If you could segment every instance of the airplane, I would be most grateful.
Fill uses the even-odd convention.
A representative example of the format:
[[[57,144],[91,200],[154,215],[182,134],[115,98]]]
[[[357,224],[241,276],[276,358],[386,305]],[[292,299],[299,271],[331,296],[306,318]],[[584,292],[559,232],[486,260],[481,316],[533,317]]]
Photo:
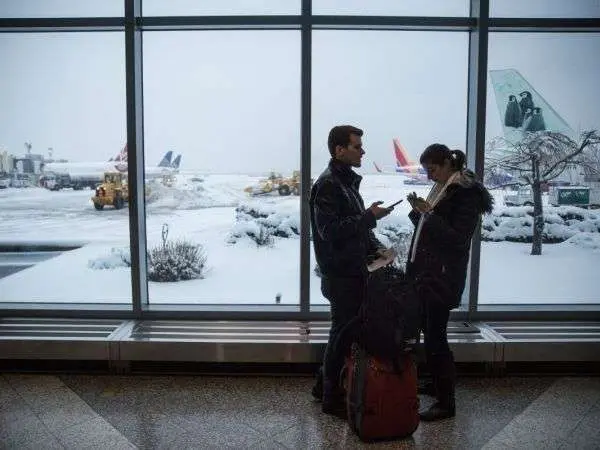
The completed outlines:
[[[527,133],[547,130],[562,133],[573,139],[577,139],[576,133],[562,117],[555,110],[516,69],[489,70],[490,79],[502,125],[503,136],[509,142],[518,143]],[[506,171],[496,170],[490,177],[493,184],[500,186],[515,182],[515,177]],[[577,169],[567,169],[561,179],[569,178],[571,182],[578,177]],[[499,149],[495,152],[503,153],[504,149]]]
[[[108,160],[109,162],[114,161],[118,162],[121,161],[126,162],[127,160],[127,144],[125,144],[125,145],[121,151],[113,158],[111,158]]]
[[[425,170],[421,165],[413,163],[408,156],[408,154],[398,139],[394,138],[393,141],[394,152],[396,161],[395,171],[400,174],[406,176],[403,184],[423,185],[432,183],[427,177],[427,174]],[[373,163],[376,173],[385,173],[374,160]]]
[[[393,141],[394,150],[396,161],[396,172],[409,176],[405,181],[404,179],[404,184],[418,185],[431,184],[431,182],[428,178],[425,170],[420,164],[416,164],[410,160],[407,152],[398,139],[394,138]]]
[[[121,151],[114,157],[104,162],[91,162],[77,163],[73,162],[61,163],[48,163],[43,166],[43,172],[48,173],[53,173],[57,175],[68,176],[73,184],[92,187],[103,180],[105,172],[117,171],[122,172],[127,172],[128,168],[128,162],[127,145],[125,145]],[[172,162],[173,151],[167,151],[157,166],[145,167],[145,176],[147,180],[158,178],[178,173],[182,156],[178,155]]]
[[[410,160],[408,154],[397,138],[393,139],[393,143],[396,160],[396,171],[401,173],[410,174],[418,174],[425,175],[427,174],[423,167],[419,164],[416,164]]]
[[[420,165],[413,163],[408,156],[408,154],[397,138],[393,140],[397,164],[396,171],[402,174],[407,174],[409,178],[404,181],[404,184],[411,185],[427,185],[433,183],[428,179],[426,170]],[[508,184],[513,180],[513,176],[507,172],[498,169],[485,175],[485,183],[487,187],[494,188]]]

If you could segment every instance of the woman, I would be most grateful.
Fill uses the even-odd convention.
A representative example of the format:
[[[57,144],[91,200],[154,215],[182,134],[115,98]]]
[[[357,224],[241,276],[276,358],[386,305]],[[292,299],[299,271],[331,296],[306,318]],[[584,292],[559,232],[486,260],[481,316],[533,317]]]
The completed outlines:
[[[415,281],[418,293],[423,303],[422,314],[425,352],[434,382],[425,392],[436,396],[437,402],[421,415],[422,420],[429,421],[455,416],[455,372],[453,355],[449,348],[446,331],[450,310],[458,307],[465,285],[471,238],[480,221],[481,214],[491,212],[493,205],[492,197],[473,172],[465,168],[466,155],[460,150],[451,150],[443,144],[431,144],[421,155],[420,162],[427,172],[428,178],[435,183],[426,200],[419,198],[414,193],[407,196],[412,208],[409,217],[415,226],[407,264],[407,274]]]

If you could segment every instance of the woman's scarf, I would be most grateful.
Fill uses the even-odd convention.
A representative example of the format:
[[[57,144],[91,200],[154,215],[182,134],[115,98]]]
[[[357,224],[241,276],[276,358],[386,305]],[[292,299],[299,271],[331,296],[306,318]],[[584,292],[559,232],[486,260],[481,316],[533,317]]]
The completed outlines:
[[[426,199],[433,210],[434,206],[444,197],[448,186],[458,180],[462,175],[462,171],[455,171],[448,179],[445,184],[435,183],[431,189]],[[410,259],[410,263],[414,262],[415,258],[421,231],[424,223],[430,213],[421,213],[418,224],[415,231],[415,236]]]

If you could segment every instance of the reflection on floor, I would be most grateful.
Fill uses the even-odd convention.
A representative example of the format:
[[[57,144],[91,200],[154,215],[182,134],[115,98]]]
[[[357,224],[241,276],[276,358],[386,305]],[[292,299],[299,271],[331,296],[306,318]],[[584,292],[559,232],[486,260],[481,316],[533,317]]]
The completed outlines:
[[[25,375],[6,373],[0,376],[0,448],[15,449],[114,449],[137,448],[143,449],[292,448],[298,449],[367,447],[355,437],[344,421],[321,414],[319,404],[314,403],[309,393],[312,382],[311,378],[291,377],[216,377],[194,376]],[[569,377],[519,378],[465,378],[461,379],[457,388],[457,417],[436,423],[422,423],[411,439],[367,446],[371,448],[472,449],[599,449],[600,442],[600,378]],[[431,400],[424,397],[421,403],[426,407]]]

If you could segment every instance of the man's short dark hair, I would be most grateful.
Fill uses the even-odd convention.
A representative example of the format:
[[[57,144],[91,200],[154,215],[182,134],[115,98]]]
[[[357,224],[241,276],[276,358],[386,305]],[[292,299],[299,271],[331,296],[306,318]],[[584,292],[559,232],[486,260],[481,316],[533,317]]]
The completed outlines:
[[[328,145],[329,151],[332,157],[335,157],[335,150],[338,145],[345,147],[350,144],[350,137],[353,133],[361,138],[363,134],[363,130],[353,126],[349,125],[342,125],[340,126],[336,126],[331,129],[328,138]]]

